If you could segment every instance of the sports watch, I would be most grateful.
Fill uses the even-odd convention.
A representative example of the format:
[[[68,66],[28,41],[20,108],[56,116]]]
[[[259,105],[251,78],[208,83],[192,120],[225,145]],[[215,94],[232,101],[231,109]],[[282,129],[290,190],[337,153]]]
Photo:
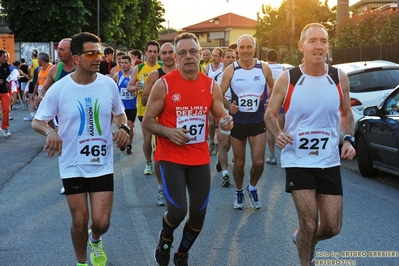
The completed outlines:
[[[120,129],[122,129],[126,131],[127,133],[128,134],[129,134],[131,129],[130,128],[127,124],[124,123],[120,125],[119,128]]]
[[[353,136],[349,135],[345,135],[343,139],[343,141],[347,141],[351,143],[350,144],[354,147],[355,147],[355,138]]]

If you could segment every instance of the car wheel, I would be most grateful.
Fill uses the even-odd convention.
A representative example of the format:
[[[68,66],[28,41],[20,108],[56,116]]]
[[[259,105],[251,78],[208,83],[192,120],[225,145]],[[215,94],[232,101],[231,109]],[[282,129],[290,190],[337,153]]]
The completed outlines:
[[[367,177],[373,177],[377,175],[379,171],[371,166],[373,165],[372,161],[368,147],[364,136],[360,136],[357,146],[358,167],[360,172],[362,176]]]

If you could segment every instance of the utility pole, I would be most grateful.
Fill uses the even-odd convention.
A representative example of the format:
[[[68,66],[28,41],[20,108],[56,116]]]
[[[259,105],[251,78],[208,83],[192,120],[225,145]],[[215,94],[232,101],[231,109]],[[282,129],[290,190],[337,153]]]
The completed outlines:
[[[100,0],[97,0],[97,34],[99,38],[100,36]]]
[[[336,14],[337,25],[339,25],[343,20],[349,16],[349,0],[337,0],[337,16]]]

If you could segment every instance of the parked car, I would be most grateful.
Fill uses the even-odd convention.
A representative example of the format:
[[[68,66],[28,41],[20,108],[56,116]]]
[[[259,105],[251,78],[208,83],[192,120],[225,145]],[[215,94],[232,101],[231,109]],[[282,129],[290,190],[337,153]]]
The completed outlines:
[[[379,169],[380,170],[399,176],[399,87],[398,85],[390,95],[383,101],[379,107],[375,106],[366,107],[363,112],[364,116],[358,122],[355,133],[358,161],[358,165],[361,175],[367,177],[371,177],[377,175]]]
[[[290,69],[294,68],[294,66],[290,64],[284,63],[283,62],[282,66],[285,67],[286,70],[290,70]]]
[[[375,106],[380,104],[393,90],[399,83],[399,64],[387,61],[379,60],[367,61],[338,64],[334,65],[334,67],[340,68],[348,75],[350,86],[350,94],[352,110],[354,116],[355,128],[358,120],[363,116],[363,109],[367,106]],[[343,134],[341,130],[341,144],[342,142]]]

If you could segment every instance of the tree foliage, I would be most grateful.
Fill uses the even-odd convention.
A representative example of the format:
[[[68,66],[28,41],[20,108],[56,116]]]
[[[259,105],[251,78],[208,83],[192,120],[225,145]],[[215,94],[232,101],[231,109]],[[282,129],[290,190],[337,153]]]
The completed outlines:
[[[323,24],[327,29],[329,36],[334,36],[335,25],[336,9],[329,9],[327,0],[323,4],[316,0],[295,0],[295,5],[293,9],[291,6],[292,0],[284,0],[279,8],[274,8],[269,5],[262,5],[262,14],[259,19],[260,23],[256,27],[256,36],[259,47],[278,49],[277,50],[282,47],[284,52],[280,54],[280,59],[288,63],[295,65],[300,63],[302,57],[298,51],[297,44],[303,27],[309,23],[316,22]],[[292,23],[292,13],[294,17],[294,23]],[[292,29],[292,24],[294,25],[294,29]]]
[[[99,27],[101,40],[109,45],[142,49],[149,40],[154,39],[158,39],[158,31],[162,28],[161,23],[165,21],[163,17],[165,11],[162,4],[159,0],[65,0],[55,0],[51,1],[43,0],[13,0],[11,1],[0,1],[5,9],[7,23],[10,28],[15,34],[17,41],[40,42],[57,41],[63,38],[71,36],[82,31],[87,31],[98,35],[97,28],[97,4],[100,3],[100,23]]]
[[[366,45],[379,44],[388,44],[399,43],[399,13],[395,11],[386,10],[388,11],[370,12],[365,12],[361,14],[353,15],[352,18],[348,18],[338,25],[334,43],[337,48],[353,47]]]
[[[295,6],[292,10],[291,4],[292,0],[284,0],[279,8],[274,8],[269,5],[262,5],[262,14],[259,25],[256,28],[256,37],[260,45],[264,47],[274,48],[277,46],[284,46],[297,48],[296,44],[299,39],[301,31],[306,24],[313,22],[318,22],[324,25],[331,35],[335,25],[335,13],[329,9],[327,1],[323,4],[318,1],[300,0],[295,0]],[[291,12],[295,17],[294,22],[295,20],[294,34],[292,34]]]
[[[85,15],[88,11],[84,8],[82,0],[56,1],[34,0],[14,0],[10,1],[2,1],[2,5],[7,15],[6,20],[8,27],[14,32],[16,41],[44,42],[53,41],[57,41],[63,38],[68,37],[82,30],[82,25],[86,25]]]

